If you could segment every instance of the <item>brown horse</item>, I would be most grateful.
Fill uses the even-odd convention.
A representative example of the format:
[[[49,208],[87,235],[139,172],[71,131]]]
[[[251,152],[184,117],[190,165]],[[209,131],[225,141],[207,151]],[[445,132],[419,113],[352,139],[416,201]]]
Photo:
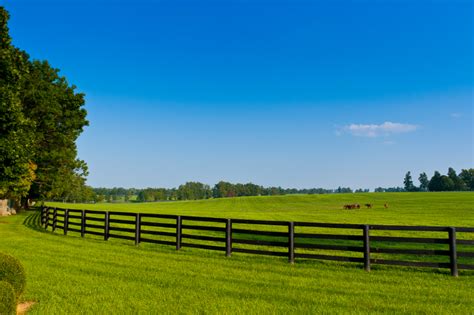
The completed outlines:
[[[360,209],[360,205],[358,204],[347,204],[343,206],[343,209]]]
[[[372,209],[373,205],[369,203],[365,204],[366,207],[370,209],[371,207]]]

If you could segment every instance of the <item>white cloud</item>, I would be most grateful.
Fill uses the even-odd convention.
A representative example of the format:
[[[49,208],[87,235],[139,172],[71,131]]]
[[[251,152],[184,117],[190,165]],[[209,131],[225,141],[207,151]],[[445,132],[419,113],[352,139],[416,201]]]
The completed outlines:
[[[453,118],[458,118],[462,117],[462,114],[460,113],[452,113],[449,115]]]
[[[412,132],[418,129],[418,125],[407,124],[401,123],[385,122],[381,124],[351,124],[343,127],[343,130],[355,136],[365,137],[369,137],[388,136],[394,134],[396,134]]]

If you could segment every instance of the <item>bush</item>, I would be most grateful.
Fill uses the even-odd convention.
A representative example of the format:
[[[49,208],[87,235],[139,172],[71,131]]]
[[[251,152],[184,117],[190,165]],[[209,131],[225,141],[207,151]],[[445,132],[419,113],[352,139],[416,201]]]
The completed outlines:
[[[0,281],[0,314],[5,315],[15,315],[16,313],[17,304],[17,300],[15,292],[13,286],[8,282],[4,281]]]
[[[13,288],[17,299],[23,292],[25,288],[26,284],[26,280],[25,271],[22,265],[19,260],[11,256],[6,254],[0,253],[0,281],[5,281],[9,283]]]

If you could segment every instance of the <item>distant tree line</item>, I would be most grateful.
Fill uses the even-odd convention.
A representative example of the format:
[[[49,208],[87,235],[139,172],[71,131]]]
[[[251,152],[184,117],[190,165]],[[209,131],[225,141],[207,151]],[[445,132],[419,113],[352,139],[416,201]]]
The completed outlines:
[[[392,187],[386,188],[378,187],[374,189],[374,192],[405,192],[406,190],[402,187]]]
[[[188,200],[197,200],[215,198],[227,198],[249,196],[268,196],[298,194],[324,194],[347,193],[367,193],[371,190],[361,188],[353,190],[349,187],[339,187],[335,189],[314,188],[304,189],[273,187],[266,187],[250,183],[243,184],[220,181],[212,187],[206,184],[198,182],[188,182],[176,188],[147,188],[143,189],[114,187],[116,188],[94,188],[86,187],[75,194],[71,194],[70,198],[64,201],[87,202],[148,202],[165,201]],[[430,180],[425,172],[421,173],[418,178],[419,182],[418,187],[414,183],[410,171],[405,175],[403,187],[390,187],[386,188],[380,187],[375,188],[373,192],[409,192],[432,191],[474,191],[474,169],[463,169],[458,175],[453,168],[449,168],[447,175],[442,175],[436,170]],[[54,200],[65,200],[60,197]]]
[[[164,201],[187,200],[195,200],[215,198],[226,198],[248,196],[268,196],[294,194],[321,194],[344,193],[351,193],[355,191],[348,187],[339,187],[335,189],[312,188],[308,189],[284,188],[280,187],[265,187],[251,183],[243,184],[239,183],[235,184],[229,182],[221,181],[212,187],[208,185],[198,182],[188,182],[176,188],[147,188],[143,189],[114,187],[116,188],[92,188],[91,190],[93,195],[89,195],[87,201],[82,198],[74,201],[81,202],[147,202]],[[369,192],[369,189],[359,189],[354,192]]]
[[[75,202],[147,202],[208,199],[213,198],[227,198],[249,196],[268,196],[298,194],[326,194],[349,193],[367,193],[371,190],[361,188],[353,190],[349,187],[339,187],[335,189],[314,188],[304,189],[273,187],[266,187],[250,183],[243,184],[220,181],[212,187],[206,184],[198,182],[188,182],[176,188],[147,188],[143,189],[118,187],[110,188],[91,188],[87,186],[70,193],[67,199],[60,195],[52,200]],[[463,169],[458,175],[453,168],[449,168],[447,175],[442,175],[436,170],[430,180],[425,172],[418,176],[419,186],[414,185],[411,172],[407,172],[404,179],[404,187],[390,187],[386,188],[380,187],[375,188],[373,192],[406,192],[429,191],[474,191],[474,169]]]
[[[407,172],[404,178],[404,191],[412,192],[421,191],[474,191],[474,168],[466,169],[462,169],[459,174],[452,168],[450,167],[446,175],[441,175],[439,171],[435,171],[430,180],[425,172],[421,173],[418,178],[419,182],[419,186],[415,185],[412,178],[411,172]]]

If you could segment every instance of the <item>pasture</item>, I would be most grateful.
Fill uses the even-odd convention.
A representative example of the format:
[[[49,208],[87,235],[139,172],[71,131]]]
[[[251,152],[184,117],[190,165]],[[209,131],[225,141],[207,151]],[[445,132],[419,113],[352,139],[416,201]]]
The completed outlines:
[[[214,199],[193,201],[156,202],[152,203],[110,203],[88,204],[69,204],[50,202],[48,206],[75,209],[103,210],[168,214],[250,219],[343,223],[370,224],[430,225],[453,226],[474,226],[474,192],[444,192],[442,193],[370,193],[348,194],[308,195],[293,195],[262,197],[249,197]],[[370,203],[374,205],[372,209],[363,208],[355,210],[342,210],[343,205],[357,203],[361,204]],[[383,208],[386,202],[390,208]]]
[[[401,313],[412,314],[457,313],[467,314],[474,312],[474,273],[466,272],[458,278],[452,278],[446,270],[376,266],[372,272],[367,273],[357,264],[334,263],[305,260],[290,266],[285,258],[253,256],[237,253],[228,259],[221,253],[188,248],[177,251],[171,247],[151,244],[134,245],[122,240],[105,241],[91,237],[66,236],[46,232],[40,228],[38,213],[29,212],[17,216],[0,219],[0,250],[16,256],[25,264],[28,280],[26,294],[22,299],[37,301],[30,313],[264,313],[312,312],[353,313]],[[474,193],[383,193],[382,194],[304,195],[269,197],[255,197],[198,201],[139,204],[48,204],[68,208],[142,212],[252,219],[309,221],[314,222],[462,226],[474,227]],[[369,202],[374,204],[374,209],[342,210],[342,205],[355,202],[363,204]],[[383,207],[384,203],[390,204],[388,210]]]

